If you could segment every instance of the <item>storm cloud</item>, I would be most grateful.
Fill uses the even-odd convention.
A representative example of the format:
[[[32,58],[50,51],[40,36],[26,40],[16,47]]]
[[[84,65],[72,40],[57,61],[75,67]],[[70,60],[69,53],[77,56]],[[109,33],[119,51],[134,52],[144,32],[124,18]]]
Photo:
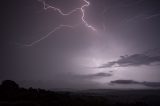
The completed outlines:
[[[111,81],[110,83],[115,84],[139,84],[139,82],[132,80],[113,80],[115,81]]]
[[[113,75],[111,73],[107,73],[101,72],[99,73],[92,74],[82,75],[78,75],[81,77],[86,79],[95,78],[100,78],[107,77],[111,77]]]
[[[135,84],[142,85],[148,87],[152,87],[157,88],[155,87],[160,87],[160,82],[145,82],[147,81],[143,82],[140,82],[132,80],[113,80],[115,81],[110,81],[110,84],[119,84],[126,85]]]
[[[118,65],[118,67],[122,67],[135,66],[147,65],[151,65],[153,63],[160,62],[160,56],[150,56],[143,54],[135,54],[128,56],[129,55],[121,56],[119,57],[121,58],[116,61],[112,61],[107,63],[100,66],[99,68],[107,68],[112,67],[116,65]]]
[[[89,75],[87,76],[94,77],[109,77],[113,75],[109,73],[105,73],[101,72],[102,73],[98,73]]]

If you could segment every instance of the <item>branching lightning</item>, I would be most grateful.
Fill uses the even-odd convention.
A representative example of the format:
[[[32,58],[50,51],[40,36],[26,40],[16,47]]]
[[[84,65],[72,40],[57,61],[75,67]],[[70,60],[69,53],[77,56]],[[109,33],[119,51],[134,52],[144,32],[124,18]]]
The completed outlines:
[[[82,22],[85,26],[89,28],[93,31],[96,31],[96,28],[89,24],[88,23],[85,19],[85,8],[88,7],[89,7],[90,3],[89,1],[85,0],[83,0],[85,4],[80,7],[81,8],[76,8],[72,10],[67,13],[65,13],[60,9],[55,7],[48,4],[43,0],[39,0],[39,2],[43,3],[43,6],[44,10],[50,9],[54,9],[53,10],[58,12],[60,15],[64,16],[68,16],[72,14],[73,13],[77,12],[79,10],[82,14],[81,18]],[[73,28],[77,26],[78,25],[73,26],[69,25],[59,25],[47,34],[41,38],[37,40],[32,42],[32,43],[24,45],[25,46],[32,46],[37,43],[43,40],[49,36],[53,33],[60,29],[64,27],[71,28]]]
[[[44,6],[45,11],[46,10],[50,8],[56,10],[54,11],[60,12],[58,13],[64,16],[70,15],[75,12],[77,12],[77,10],[80,10],[82,13],[82,17],[81,18],[82,22],[86,25],[84,26],[91,28],[91,30],[96,31],[96,27],[95,29],[92,25],[89,25],[87,21],[85,19],[85,7],[88,7],[90,4],[90,2],[86,0],[82,0],[86,3],[79,8],[76,8],[72,10],[67,13],[65,13],[60,9],[49,5],[44,1],[42,1]]]
[[[41,2],[43,3],[43,7],[45,10],[50,9],[52,9],[56,11],[60,14],[64,16],[70,15],[78,10],[80,10],[80,8],[77,8],[72,10],[67,13],[65,13],[60,9],[52,6],[48,4],[44,1],[42,0]]]
[[[73,28],[77,26],[64,25],[59,25],[59,26],[55,28],[46,35],[35,41],[29,44],[23,45],[27,47],[28,45],[28,47],[32,46],[37,43],[45,39],[51,35],[51,34],[64,27],[69,28]]]
[[[83,22],[86,26],[90,28],[94,31],[96,31],[96,27],[95,29],[92,25],[89,25],[85,19],[85,9],[84,8],[89,6],[90,4],[91,3],[86,0],[82,0],[87,4],[84,5],[80,8],[82,13],[82,17],[81,18]]]

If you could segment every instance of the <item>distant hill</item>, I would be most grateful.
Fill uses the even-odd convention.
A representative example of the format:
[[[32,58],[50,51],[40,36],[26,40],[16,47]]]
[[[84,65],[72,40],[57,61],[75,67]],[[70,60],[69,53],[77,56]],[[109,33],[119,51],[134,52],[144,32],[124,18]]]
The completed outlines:
[[[103,89],[95,89],[76,91],[72,92],[66,91],[51,91],[42,89],[38,89],[30,88],[29,89],[18,87],[20,86],[13,81],[9,80],[4,80],[0,86],[0,106],[160,106],[160,90],[148,90],[150,89],[142,90],[123,90]]]

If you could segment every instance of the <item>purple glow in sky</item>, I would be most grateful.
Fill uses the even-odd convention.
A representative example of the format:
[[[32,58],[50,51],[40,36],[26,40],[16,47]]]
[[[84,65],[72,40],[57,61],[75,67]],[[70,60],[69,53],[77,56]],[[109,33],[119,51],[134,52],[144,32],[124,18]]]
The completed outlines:
[[[127,88],[131,85],[131,88],[143,88],[154,87],[149,83],[160,82],[160,39],[159,35],[160,19],[160,2],[156,0],[67,0],[67,3],[63,0],[19,0],[12,1],[6,0],[1,7],[3,14],[2,18],[4,30],[1,36],[2,40],[2,71],[0,71],[0,80],[7,79],[11,79],[22,82],[24,86],[33,85],[37,87],[55,88]],[[40,82],[45,82],[42,85]],[[41,81],[37,83],[35,83],[36,81]]]

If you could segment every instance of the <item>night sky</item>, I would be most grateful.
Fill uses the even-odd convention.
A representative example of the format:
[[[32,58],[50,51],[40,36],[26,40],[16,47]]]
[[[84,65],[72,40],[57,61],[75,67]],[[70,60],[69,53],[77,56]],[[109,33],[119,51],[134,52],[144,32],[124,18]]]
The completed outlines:
[[[137,89],[156,88],[160,88],[160,0],[78,0],[5,0],[1,0],[1,4],[0,8],[1,14],[1,32],[0,37],[1,41],[0,48],[1,63],[0,74],[0,81],[7,79],[13,80],[17,82],[22,86],[27,87],[37,87],[51,89],[81,89],[110,88],[133,88]],[[66,13],[66,15],[60,13]]]

